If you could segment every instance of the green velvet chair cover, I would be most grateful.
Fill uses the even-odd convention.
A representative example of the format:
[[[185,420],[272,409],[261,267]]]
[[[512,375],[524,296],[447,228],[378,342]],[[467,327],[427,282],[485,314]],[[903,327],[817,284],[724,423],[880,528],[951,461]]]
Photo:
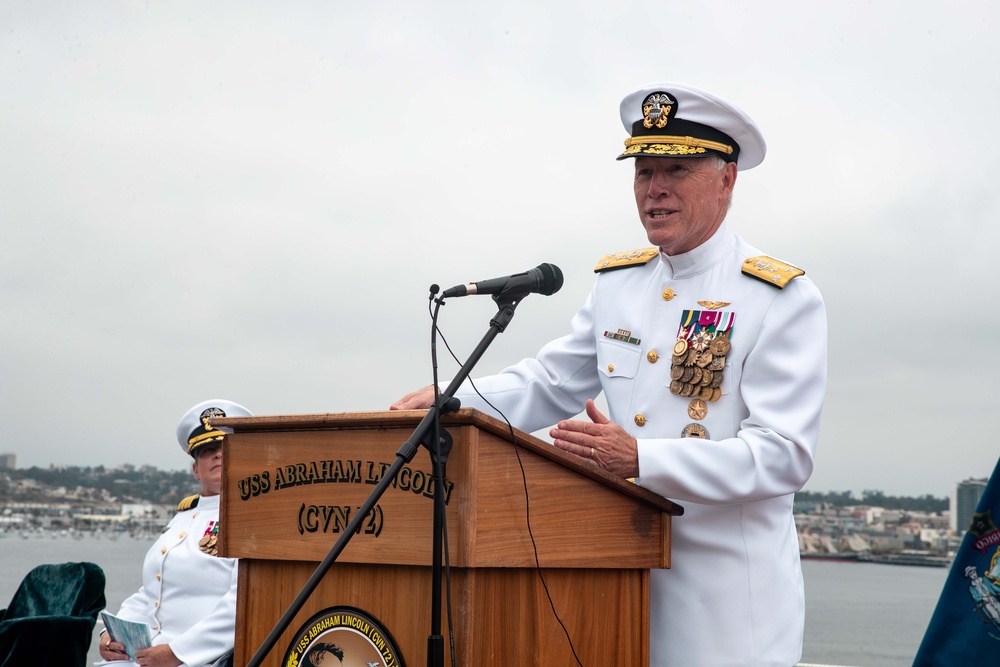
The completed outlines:
[[[97,564],[86,562],[38,565],[26,575],[13,597],[8,608],[0,611],[0,667],[21,667],[39,665],[82,667],[87,664],[87,656],[99,612],[105,608],[105,574]]]

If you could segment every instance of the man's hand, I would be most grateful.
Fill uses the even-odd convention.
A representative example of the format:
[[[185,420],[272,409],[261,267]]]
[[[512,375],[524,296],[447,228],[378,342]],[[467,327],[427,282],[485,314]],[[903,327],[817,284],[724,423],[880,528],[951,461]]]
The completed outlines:
[[[101,657],[107,661],[113,661],[130,660],[129,656],[125,652],[124,645],[118,642],[112,641],[109,633],[103,632],[99,638],[99,652]]]
[[[391,405],[389,410],[405,410],[428,409],[434,404],[434,396],[433,385],[429,385],[421,389],[406,395]]]
[[[143,667],[177,667],[183,663],[177,658],[168,644],[162,644],[136,651],[136,662]]]
[[[639,471],[636,439],[631,436],[620,426],[612,422],[598,410],[592,400],[587,400],[586,405],[586,413],[592,422],[580,420],[565,420],[558,423],[548,434],[554,439],[555,446],[569,453],[591,460],[597,465],[612,473],[626,478],[637,476]]]

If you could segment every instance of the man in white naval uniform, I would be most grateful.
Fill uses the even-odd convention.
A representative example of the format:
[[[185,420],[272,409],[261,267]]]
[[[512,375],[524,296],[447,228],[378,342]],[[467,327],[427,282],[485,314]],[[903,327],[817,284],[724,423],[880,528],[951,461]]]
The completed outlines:
[[[755,123],[737,107],[686,84],[654,83],[630,92],[621,103],[621,119],[630,136],[620,158],[635,158],[634,192],[640,218],[654,247],[606,256],[597,266],[598,275],[588,299],[572,320],[570,334],[544,346],[538,354],[474,385],[513,425],[530,432],[559,422],[549,431],[555,445],[680,503],[686,511],[672,523],[672,568],[651,573],[651,665],[789,667],[800,660],[804,622],[804,594],[792,508],[793,496],[811,476],[826,382],[827,327],[823,301],[815,285],[797,268],[765,256],[727,228],[725,221],[738,171],[761,163],[766,145]],[[428,387],[395,402],[393,409],[428,408],[433,399]],[[496,414],[466,383],[457,394],[463,405]],[[610,415],[602,415],[591,399],[604,391]],[[584,409],[589,420],[570,419]]]
[[[202,493],[182,500],[176,513],[147,553],[142,567],[142,587],[123,602],[117,616],[126,620],[146,623],[149,627],[153,646],[136,652],[135,664],[153,667],[199,666],[220,664],[229,659],[234,648],[237,582],[237,559],[218,558],[216,546],[219,528],[219,503],[222,481],[222,433],[211,426],[211,418],[227,416],[247,416],[252,413],[240,405],[220,398],[195,405],[182,418],[176,431],[181,448],[193,457],[192,472],[202,486]],[[107,660],[128,660],[124,645],[103,631],[99,640],[100,654]]]

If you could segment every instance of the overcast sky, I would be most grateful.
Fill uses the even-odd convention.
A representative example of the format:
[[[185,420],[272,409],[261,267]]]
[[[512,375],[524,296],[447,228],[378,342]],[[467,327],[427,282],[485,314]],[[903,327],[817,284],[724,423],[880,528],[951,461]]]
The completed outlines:
[[[999,454],[1000,407],[992,380],[1000,375],[1000,284],[992,266],[1000,241],[1000,195],[995,180],[1000,100],[1000,3],[984,1],[703,2],[330,2],[50,1],[4,0],[0,9],[0,451],[16,452],[18,466],[133,464],[176,470],[189,465],[173,435],[181,414],[203,398],[230,397],[262,415],[377,410],[431,379],[426,289],[518,272],[548,261],[561,267],[567,280],[560,293],[527,297],[476,371],[500,370],[562,334],[593,283],[593,265],[604,254],[648,245],[634,209],[630,162],[615,162],[626,135],[617,115],[620,97],[643,82],[674,79],[704,88],[743,107],[760,125],[770,149],[762,166],[740,174],[728,225],[764,251],[802,267],[825,294],[830,324],[830,381],[815,472],[806,489],[945,496],[964,478],[988,476]],[[466,355],[485,333],[496,306],[486,298],[449,301],[440,324],[452,346]],[[456,370],[442,358],[443,377]]]

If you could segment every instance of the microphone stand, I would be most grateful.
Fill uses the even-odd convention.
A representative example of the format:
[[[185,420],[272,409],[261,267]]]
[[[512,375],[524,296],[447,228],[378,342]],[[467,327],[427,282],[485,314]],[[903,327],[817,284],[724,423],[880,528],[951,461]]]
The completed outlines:
[[[313,573],[246,666],[259,667],[338,557],[405,464],[413,460],[421,443],[429,449],[436,472],[442,473],[434,488],[434,502],[435,512],[433,525],[434,537],[432,572],[432,630],[428,642],[428,667],[444,667],[443,637],[440,633],[441,589],[441,556],[445,516],[443,484],[445,462],[451,447],[450,435],[442,441],[434,442],[432,436],[440,432],[440,414],[458,410],[461,402],[453,397],[497,335],[503,332],[512,319],[516,306],[526,294],[506,295],[500,293],[492,297],[499,307],[498,313],[491,319],[489,329],[449,385],[396,453],[396,458],[326,556]]]

